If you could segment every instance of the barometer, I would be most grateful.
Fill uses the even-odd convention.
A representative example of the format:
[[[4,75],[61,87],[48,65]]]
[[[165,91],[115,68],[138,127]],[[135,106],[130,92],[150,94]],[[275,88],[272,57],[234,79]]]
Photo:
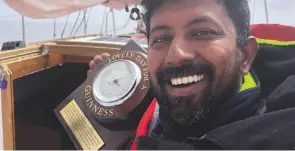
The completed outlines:
[[[140,69],[134,62],[127,60],[117,60],[119,61],[115,61],[108,65],[104,67],[99,71],[94,79],[93,86],[93,94],[95,98],[98,102],[99,103],[104,106],[114,106],[122,104],[126,99],[132,95],[139,84],[141,79],[141,73]]]
[[[142,52],[130,50],[125,50],[127,51],[122,51],[115,54],[106,59],[95,67],[86,80],[84,96],[84,104],[88,110],[90,114],[94,117],[100,122],[124,120],[132,116],[132,113],[135,112],[145,98],[150,88],[149,84],[149,80],[147,64],[147,55]]]

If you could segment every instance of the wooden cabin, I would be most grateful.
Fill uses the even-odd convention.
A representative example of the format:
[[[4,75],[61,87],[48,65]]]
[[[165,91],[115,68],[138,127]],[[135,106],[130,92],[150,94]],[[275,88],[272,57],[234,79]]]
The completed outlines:
[[[2,52],[0,52],[0,73],[4,73],[3,81],[6,81],[7,84],[5,88],[1,89],[0,94],[2,117],[1,123],[3,130],[1,148],[7,150],[20,149],[24,150],[29,149],[64,150],[75,149],[75,147],[54,113],[53,111],[63,99],[73,91],[86,79],[89,61],[97,54],[105,52],[112,54],[117,52],[130,40],[131,36],[103,37],[96,35],[89,35],[84,37],[76,37],[52,41],[47,41],[36,43],[29,43],[26,48],[18,49]],[[137,42],[146,48],[146,40],[143,38],[137,38]]]

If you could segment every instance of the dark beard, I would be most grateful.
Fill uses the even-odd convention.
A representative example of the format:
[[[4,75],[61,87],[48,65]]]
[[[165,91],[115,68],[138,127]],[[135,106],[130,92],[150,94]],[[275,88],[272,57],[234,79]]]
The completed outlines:
[[[152,88],[160,106],[160,112],[164,112],[165,119],[160,119],[166,121],[170,123],[174,123],[182,127],[190,127],[206,116],[210,111],[215,109],[238,92],[240,84],[240,76],[239,71],[240,67],[239,60],[231,73],[226,75],[226,72],[217,79],[213,79],[215,71],[215,68],[210,63],[206,62],[195,64],[188,64],[177,67],[164,68],[160,70],[157,74],[159,83],[158,83],[161,88],[160,90],[156,90],[151,83]],[[194,74],[198,74],[199,73],[203,74],[208,77],[208,84],[204,90],[198,95],[202,95],[199,98],[201,103],[198,105],[193,103],[194,96],[170,97],[166,92],[164,87],[165,81],[177,76],[182,76]],[[226,85],[227,87],[222,86],[222,78],[232,79]],[[217,80],[216,88],[213,88],[213,82]]]

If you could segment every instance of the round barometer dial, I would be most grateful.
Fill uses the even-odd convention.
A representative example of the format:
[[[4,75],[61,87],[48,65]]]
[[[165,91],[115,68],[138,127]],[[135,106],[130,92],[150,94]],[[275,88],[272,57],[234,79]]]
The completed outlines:
[[[114,62],[113,62],[104,67],[99,71],[94,79],[93,84],[93,94],[96,99],[101,105],[106,106],[112,106],[121,104],[131,95],[138,85],[141,79],[141,72],[139,67],[134,63],[128,60],[119,60]]]

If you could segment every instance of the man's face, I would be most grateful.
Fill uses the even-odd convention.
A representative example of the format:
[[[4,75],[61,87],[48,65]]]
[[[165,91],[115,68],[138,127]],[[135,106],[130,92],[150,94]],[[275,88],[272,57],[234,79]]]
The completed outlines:
[[[178,2],[174,2],[165,4],[159,8],[151,18],[149,43],[148,64],[151,79],[151,83],[156,95],[158,102],[175,121],[181,124],[190,125],[197,121],[214,107],[233,96],[239,89],[242,75],[248,73],[252,59],[255,55],[255,51],[252,51],[251,45],[257,43],[253,42],[247,43],[239,49],[236,45],[237,36],[234,24],[223,6],[214,0],[181,0]]]

